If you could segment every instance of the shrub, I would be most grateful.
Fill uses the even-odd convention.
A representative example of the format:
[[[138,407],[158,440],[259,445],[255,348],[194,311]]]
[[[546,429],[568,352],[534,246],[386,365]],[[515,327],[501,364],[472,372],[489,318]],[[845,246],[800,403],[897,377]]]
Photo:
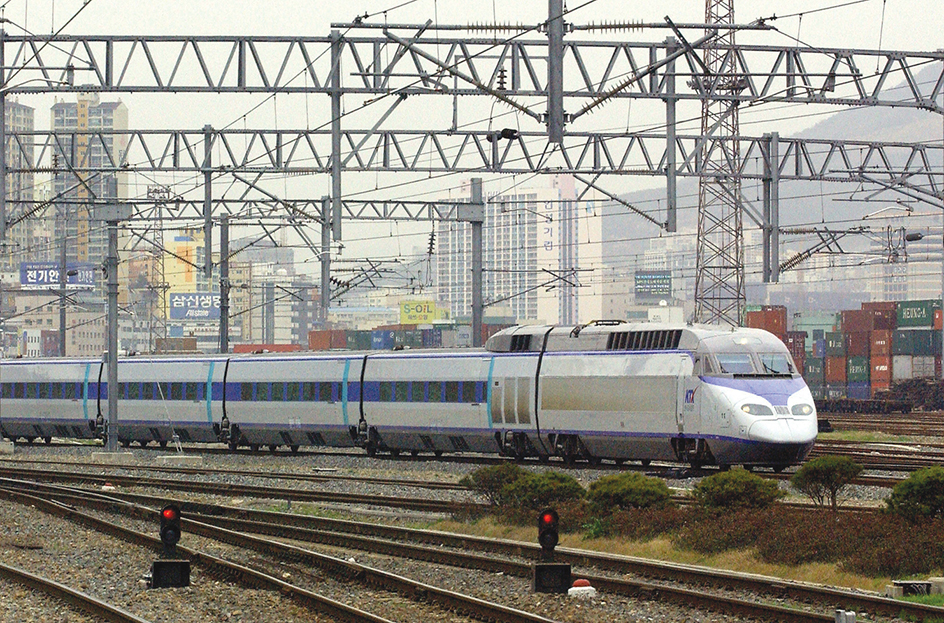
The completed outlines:
[[[636,509],[654,507],[663,507],[671,502],[671,493],[667,485],[660,479],[649,477],[633,472],[603,476],[591,484],[587,496],[593,512],[600,516],[606,516],[620,510]]]
[[[694,487],[693,496],[699,506],[710,509],[749,508],[765,508],[778,499],[784,496],[775,483],[742,469],[734,469],[729,471],[719,473],[705,478]]]
[[[825,506],[828,501],[834,512],[838,509],[838,499],[840,492],[860,474],[863,468],[848,457],[836,456],[824,456],[812,460],[806,463],[792,476],[791,481],[792,486],[809,497],[817,506]]]
[[[888,509],[892,512],[910,521],[914,521],[944,516],[944,468],[937,466],[917,470],[905,480],[894,487],[891,495],[886,502]]]
[[[464,477],[459,481],[460,485],[467,486],[484,496],[491,504],[500,505],[505,503],[502,493],[506,487],[527,474],[519,465],[509,462],[498,465],[481,468]]]
[[[504,503],[521,510],[530,511],[537,511],[557,503],[567,503],[583,499],[585,494],[583,487],[571,475],[549,471],[538,474],[527,473],[503,488],[501,495]]]

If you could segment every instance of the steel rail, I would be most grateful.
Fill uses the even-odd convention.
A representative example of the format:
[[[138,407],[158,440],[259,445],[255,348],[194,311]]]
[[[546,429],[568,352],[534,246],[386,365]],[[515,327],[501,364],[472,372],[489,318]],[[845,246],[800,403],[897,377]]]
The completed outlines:
[[[149,623],[148,619],[144,619],[95,597],[44,577],[8,564],[0,563],[0,575],[20,584],[43,593],[91,614],[114,623]]]
[[[135,465],[119,465],[112,463],[99,463],[87,462],[79,464],[75,462],[25,459],[0,458],[0,463],[15,465],[28,464],[50,466],[77,466],[134,471],[150,471],[162,473],[196,475],[236,475],[236,476],[312,482],[348,481],[368,484],[402,486],[430,489],[468,491],[468,487],[454,483],[403,479],[351,476],[327,473],[304,474],[289,472],[269,472],[211,468],[203,467]]]
[[[283,538],[309,540],[340,547],[350,547],[362,538],[383,539],[387,541],[359,541],[369,551],[399,555],[409,550],[417,558],[460,567],[463,560],[468,566],[494,572],[522,575],[522,567],[494,558],[494,554],[536,559],[542,550],[536,545],[513,541],[329,518],[230,507],[180,500],[184,514],[192,514],[204,523],[218,523]],[[845,590],[751,574],[566,548],[556,548],[556,559],[579,567],[605,570],[622,575],[631,573],[654,579],[687,583],[724,589],[736,588],[803,602],[820,602],[847,609],[887,615],[912,617],[916,620],[944,619],[944,608],[895,600],[858,591]],[[672,599],[689,606],[697,596],[682,589],[580,573],[601,589],[632,596]],[[142,505],[160,505],[168,500],[151,496],[113,492],[107,495],[49,485],[41,489],[51,495],[68,497],[72,502],[92,505],[107,509],[115,504],[114,498]],[[737,602],[725,603],[723,598],[712,607],[722,610],[740,607]],[[806,616],[802,611],[786,609],[783,617]],[[403,541],[425,544],[433,547],[401,546]],[[455,550],[484,552],[485,555],[459,554]],[[778,619],[778,613],[770,609],[767,615]],[[812,615],[826,617],[817,620],[833,620],[833,615]],[[455,548],[446,552],[441,552],[440,547]]]
[[[349,494],[318,491],[225,483],[210,483],[190,481],[168,480],[116,475],[100,475],[77,472],[64,472],[0,467],[0,476],[28,478],[62,482],[88,482],[102,484],[118,484],[128,487],[149,487],[216,495],[236,495],[297,501],[318,502],[331,502],[377,506],[441,513],[472,512],[482,512],[487,506],[481,504],[434,500],[420,500],[413,498],[384,496],[364,494]]]
[[[552,619],[482,600],[366,566],[310,551],[302,548],[207,524],[199,521],[184,519],[183,523],[188,532],[243,548],[274,556],[278,560],[291,559],[323,569],[331,574],[404,595],[415,601],[434,602],[445,608],[480,620],[507,623],[555,623]],[[314,601],[320,607],[343,607],[342,615],[352,611],[374,617],[366,620],[382,622],[386,620],[356,610],[254,570],[196,550],[178,545],[179,552],[197,562],[223,568],[224,572],[261,585],[294,596],[298,594]],[[0,496],[8,496],[17,501],[22,499],[57,513],[63,512],[67,519],[79,521],[120,538],[126,538],[138,544],[147,544],[157,548],[161,540],[104,521],[55,502],[1,487]],[[158,519],[158,511],[137,505],[124,504],[120,508],[135,518]],[[116,510],[116,504],[114,500],[110,504],[112,511]]]

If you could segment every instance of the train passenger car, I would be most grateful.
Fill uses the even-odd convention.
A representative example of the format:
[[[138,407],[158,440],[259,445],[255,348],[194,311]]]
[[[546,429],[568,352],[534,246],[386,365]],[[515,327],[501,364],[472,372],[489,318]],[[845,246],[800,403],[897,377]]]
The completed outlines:
[[[546,459],[554,455],[568,460],[671,460],[694,464],[785,466],[801,461],[811,449],[818,428],[812,398],[784,345],[770,333],[754,329],[606,322],[574,327],[512,327],[493,336],[483,349],[309,353],[177,358],[126,358],[119,362],[119,440],[125,444],[178,437],[183,441],[222,441],[237,446],[362,446],[370,453],[480,452]],[[102,362],[13,360],[0,362],[0,426],[6,437],[90,436],[101,431],[107,396]]]
[[[321,355],[251,355],[230,358],[226,374],[223,410],[227,418],[222,429],[230,432],[223,437],[234,448],[244,444],[254,448],[264,445],[275,447],[284,445],[296,450],[302,445],[338,447],[353,446],[356,436],[351,433],[352,423],[356,426],[359,416],[360,381],[364,358],[347,353],[339,354],[328,353]]]
[[[0,369],[0,434],[9,439],[24,438],[31,442],[38,438],[49,442],[53,436],[84,439],[95,438],[97,429],[96,421],[98,414],[95,390],[100,366],[92,362],[74,359],[40,360],[15,359],[2,361]]]

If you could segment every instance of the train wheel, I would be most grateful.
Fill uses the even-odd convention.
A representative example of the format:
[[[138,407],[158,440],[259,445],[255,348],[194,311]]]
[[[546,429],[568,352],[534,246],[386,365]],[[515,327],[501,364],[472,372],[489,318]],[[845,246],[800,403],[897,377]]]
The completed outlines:
[[[291,449],[292,454],[298,454],[300,447],[299,445],[294,445],[290,446],[290,451]]]
[[[398,449],[391,449],[390,452],[391,456],[394,457],[399,457],[400,453],[400,450]]]
[[[234,451],[235,452],[238,448],[239,444],[239,440],[238,439],[230,438],[227,445],[230,451]]]
[[[569,465],[573,465],[575,462],[575,457],[571,454],[568,453],[564,455],[563,459],[565,464]]]
[[[143,448],[147,448],[149,443],[149,441],[147,440],[139,440],[138,442],[140,447]]]
[[[443,453],[444,452],[440,450],[436,450],[434,453],[437,458],[440,457],[442,457]]]
[[[47,436],[43,438],[43,440],[46,445],[50,445],[51,443],[52,438],[48,436]]]
[[[601,459],[597,457],[593,456],[589,457],[588,462],[591,466],[596,466],[600,465],[601,461]]]
[[[419,455],[419,451],[417,450],[411,450],[410,452],[411,456],[416,457]]]
[[[126,440],[120,440],[122,446],[126,448],[129,448],[131,443],[131,440]]]
[[[651,460],[647,459],[644,459],[640,461],[640,462],[643,467],[647,467],[651,464]]]
[[[258,445],[260,444],[250,444],[249,447],[250,447],[250,451],[254,453],[259,451],[260,446]]]
[[[275,453],[277,450],[278,446],[274,444],[270,444],[268,447],[270,453]]]
[[[27,437],[26,439],[28,444],[31,445],[33,444],[36,438],[37,437]]]
[[[624,464],[625,460],[626,459],[614,459],[614,463],[618,466],[622,466]]]
[[[162,449],[166,449],[167,445],[168,442],[165,440],[160,440],[159,443],[159,447]]]
[[[375,457],[377,452],[376,447],[372,445],[368,445],[365,449],[368,457]]]
[[[543,454],[538,457],[540,463],[548,463],[549,461],[549,456]]]

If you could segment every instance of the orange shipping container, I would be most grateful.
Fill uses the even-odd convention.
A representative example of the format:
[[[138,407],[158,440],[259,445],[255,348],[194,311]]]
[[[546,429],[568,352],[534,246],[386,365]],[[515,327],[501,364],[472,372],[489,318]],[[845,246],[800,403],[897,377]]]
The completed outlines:
[[[838,357],[834,356],[825,358],[824,373],[826,383],[845,383],[847,376],[847,361],[846,357]]]
[[[883,383],[890,383],[892,379],[892,355],[873,355],[870,360],[871,372],[871,380],[874,386],[875,382]]]
[[[892,340],[893,332],[889,330],[876,330],[871,332],[871,342],[870,349],[872,356],[877,355],[888,356],[892,354]]]
[[[746,313],[745,322],[746,327],[762,329],[774,334],[783,339],[786,335],[787,330],[786,313],[786,308],[766,308],[759,311],[750,311]]]
[[[301,346],[296,344],[235,344],[233,347],[233,353],[239,354],[269,352],[297,352],[302,350]]]
[[[872,397],[875,398],[877,393],[890,390],[890,381],[877,381],[873,379],[871,382],[871,387]]]
[[[316,351],[322,351],[331,349],[330,335],[330,331],[315,330],[308,333],[309,350]]]

